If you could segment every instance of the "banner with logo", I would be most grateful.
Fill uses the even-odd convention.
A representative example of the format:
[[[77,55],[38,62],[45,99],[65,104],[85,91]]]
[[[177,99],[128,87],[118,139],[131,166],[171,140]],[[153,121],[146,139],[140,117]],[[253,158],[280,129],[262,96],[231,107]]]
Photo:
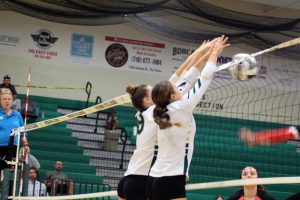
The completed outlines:
[[[105,36],[105,59],[107,63],[111,67],[138,72],[153,73],[167,73],[165,72],[170,70],[166,69],[165,45],[164,43],[151,42],[147,41],[129,39],[110,36]]]
[[[58,56],[58,52],[54,50],[52,50],[52,46],[57,42],[58,38],[59,37],[54,36],[54,34],[48,29],[39,29],[34,33],[30,35],[32,39],[34,42],[35,47],[29,48],[28,49],[28,53],[35,58],[47,59],[51,59]]]
[[[4,35],[0,35],[0,46],[7,46],[16,47],[20,42],[20,37],[18,37],[10,35],[6,35],[2,34]]]

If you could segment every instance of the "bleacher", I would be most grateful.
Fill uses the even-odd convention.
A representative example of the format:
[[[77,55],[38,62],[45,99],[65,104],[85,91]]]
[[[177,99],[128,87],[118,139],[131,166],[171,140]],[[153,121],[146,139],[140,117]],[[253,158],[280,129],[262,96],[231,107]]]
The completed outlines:
[[[103,177],[96,175],[96,167],[91,165],[90,164],[90,158],[83,153],[84,149],[76,143],[78,143],[78,139],[72,136],[72,130],[67,127],[67,122],[63,122],[51,126],[35,130],[28,132],[27,136],[30,143],[31,154],[35,156],[41,164],[41,168],[39,174],[40,179],[44,179],[47,172],[49,171],[53,171],[55,162],[57,160],[63,160],[63,170],[69,179],[75,181],[75,194],[105,191],[110,190],[109,185],[103,185]],[[35,96],[31,96],[31,100],[36,101],[40,111],[40,116],[35,119],[30,119],[28,123],[32,123],[57,117],[62,115],[56,110],[61,106],[68,106],[72,108],[80,105],[79,109],[83,109],[83,103],[72,101],[67,102],[59,99],[48,98]]]

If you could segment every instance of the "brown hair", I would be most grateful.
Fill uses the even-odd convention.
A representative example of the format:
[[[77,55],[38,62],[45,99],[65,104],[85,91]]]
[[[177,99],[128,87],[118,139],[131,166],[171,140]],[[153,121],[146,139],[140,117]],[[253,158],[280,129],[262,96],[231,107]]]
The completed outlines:
[[[242,177],[242,172],[243,174],[244,169],[248,168],[252,168],[255,169],[257,173],[257,177],[260,178],[259,172],[258,171],[255,167],[251,166],[247,166],[242,169],[240,177]],[[263,185],[257,185],[257,188],[260,189],[264,189]]]
[[[143,84],[135,87],[130,85],[126,87],[126,92],[130,94],[132,103],[137,110],[141,112],[147,109],[144,105],[143,101],[144,97],[146,97],[148,95],[148,91],[147,86],[149,85]]]
[[[170,121],[170,117],[167,113],[167,105],[171,103],[170,102],[171,94],[174,94],[175,92],[171,83],[172,82],[167,81],[163,81],[155,85],[152,91],[152,99],[156,106],[153,112],[154,121],[158,124],[161,129],[163,129],[168,128],[172,126],[172,123]]]

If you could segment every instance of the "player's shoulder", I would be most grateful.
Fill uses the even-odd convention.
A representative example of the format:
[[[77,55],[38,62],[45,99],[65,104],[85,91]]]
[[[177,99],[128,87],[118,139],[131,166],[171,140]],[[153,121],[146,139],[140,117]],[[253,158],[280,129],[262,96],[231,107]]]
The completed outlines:
[[[258,196],[263,199],[266,200],[275,200],[275,199],[269,192],[264,189],[258,189],[257,192],[257,196]]]
[[[241,196],[242,197],[244,194],[243,189],[241,189],[237,191],[232,194],[228,199],[229,200],[239,200]]]
[[[147,120],[154,121],[153,116],[153,112],[155,108],[155,105],[153,105],[151,106],[144,111],[143,110],[142,114],[144,118],[144,120]]]

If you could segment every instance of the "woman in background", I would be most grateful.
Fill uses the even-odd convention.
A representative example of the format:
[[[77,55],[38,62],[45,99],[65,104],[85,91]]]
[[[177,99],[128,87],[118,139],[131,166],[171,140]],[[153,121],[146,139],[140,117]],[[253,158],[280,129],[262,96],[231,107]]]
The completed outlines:
[[[12,108],[13,97],[12,92],[8,89],[2,88],[0,94],[1,105],[0,110],[0,166],[0,171],[3,169],[8,168],[11,166],[6,163],[6,161],[11,161],[13,157],[14,159],[16,156],[17,144],[18,136],[16,135],[14,136],[10,136],[12,130],[16,129],[22,126],[23,126],[23,120],[21,114]],[[27,140],[23,132],[20,136],[21,140],[21,143],[24,148],[27,155],[30,151]]]
[[[231,195],[231,197],[227,200],[275,200],[275,198],[266,191],[262,186],[258,185],[244,185],[242,189],[238,191]],[[257,170],[253,167],[248,166],[243,169],[241,175],[241,179],[255,179],[259,177]]]

